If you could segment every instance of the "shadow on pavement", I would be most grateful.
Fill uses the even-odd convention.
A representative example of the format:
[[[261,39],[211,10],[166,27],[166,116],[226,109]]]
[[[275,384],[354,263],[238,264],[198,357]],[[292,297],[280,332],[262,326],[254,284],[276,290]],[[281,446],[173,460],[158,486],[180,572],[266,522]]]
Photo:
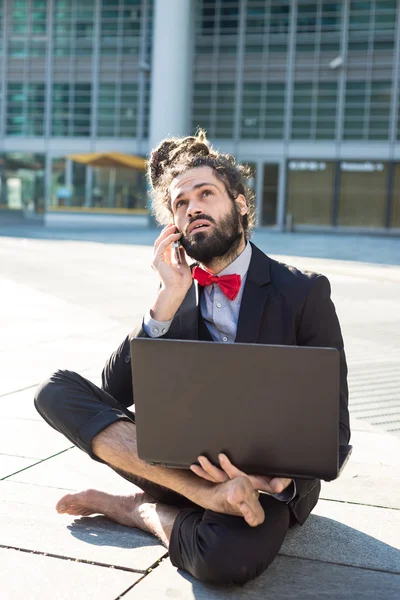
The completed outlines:
[[[383,571],[387,573],[400,574],[400,550],[359,530],[332,519],[316,515],[311,515],[306,524],[301,527],[297,526],[290,530],[282,547],[280,556],[293,557],[326,563]],[[159,544],[155,537],[137,529],[123,526],[115,523],[103,516],[81,517],[74,520],[68,527],[73,536],[85,543],[100,546],[109,546],[123,548],[135,548]]]
[[[160,542],[153,536],[138,529],[120,525],[108,519],[107,517],[98,515],[93,517],[80,517],[76,519],[67,527],[75,538],[87,544],[102,546],[115,547],[129,549],[160,545]]]

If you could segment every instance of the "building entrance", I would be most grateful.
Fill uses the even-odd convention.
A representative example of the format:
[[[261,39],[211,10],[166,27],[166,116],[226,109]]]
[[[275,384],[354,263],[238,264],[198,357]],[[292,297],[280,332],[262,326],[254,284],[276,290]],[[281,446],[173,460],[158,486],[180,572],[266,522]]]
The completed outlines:
[[[263,173],[262,200],[260,219],[262,226],[275,226],[277,223],[277,213],[278,191],[279,169],[279,164],[272,163],[264,164]]]

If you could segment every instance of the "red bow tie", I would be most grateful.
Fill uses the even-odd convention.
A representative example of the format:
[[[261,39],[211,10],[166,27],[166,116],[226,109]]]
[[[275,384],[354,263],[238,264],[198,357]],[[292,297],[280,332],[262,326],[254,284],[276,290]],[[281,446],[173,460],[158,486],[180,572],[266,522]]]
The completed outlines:
[[[220,277],[212,274],[197,266],[194,266],[192,274],[193,278],[197,280],[200,285],[204,287],[214,283],[218,284],[221,290],[230,300],[234,300],[237,296],[239,292],[241,284],[241,276],[236,274],[228,275],[224,275]]]

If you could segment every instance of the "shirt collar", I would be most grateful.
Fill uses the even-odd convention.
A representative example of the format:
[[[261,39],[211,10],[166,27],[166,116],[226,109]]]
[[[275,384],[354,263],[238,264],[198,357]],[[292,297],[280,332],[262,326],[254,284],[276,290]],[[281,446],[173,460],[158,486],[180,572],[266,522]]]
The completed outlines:
[[[241,254],[231,263],[223,270],[218,274],[218,276],[234,274],[240,274],[242,281],[246,275],[249,268],[250,263],[252,255],[252,251],[251,244],[247,242],[245,248]]]

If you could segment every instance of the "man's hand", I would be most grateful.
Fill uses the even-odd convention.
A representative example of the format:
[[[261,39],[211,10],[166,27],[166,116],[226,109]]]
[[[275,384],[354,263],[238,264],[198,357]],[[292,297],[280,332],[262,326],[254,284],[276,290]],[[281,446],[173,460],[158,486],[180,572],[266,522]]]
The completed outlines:
[[[232,464],[226,455],[222,454],[218,456],[221,468],[214,466],[206,457],[202,456],[198,457],[199,465],[193,464],[190,468],[195,474],[202,478],[214,483],[222,483],[240,476],[247,476],[250,480],[255,490],[266,492],[270,494],[275,494],[280,493],[286,489],[291,483],[292,479],[262,476],[263,475],[247,475]]]
[[[150,312],[151,317],[160,321],[168,321],[172,319],[179,308],[189,289],[192,284],[192,277],[190,268],[187,262],[184,250],[180,249],[181,264],[178,264],[172,260],[172,242],[178,241],[182,234],[176,232],[176,226],[172,224],[163,229],[160,235],[154,245],[154,252],[152,264],[152,268],[158,273],[161,284],[156,300]]]
[[[155,242],[154,247],[154,253],[152,263],[153,269],[158,272],[162,286],[167,289],[174,289],[182,291],[185,296],[192,283],[192,279],[190,267],[187,263],[185,253],[183,248],[180,250],[181,264],[178,264],[172,260],[172,250],[171,246],[173,242],[179,241],[182,234],[177,232],[175,224],[170,224],[162,230],[160,235]]]

